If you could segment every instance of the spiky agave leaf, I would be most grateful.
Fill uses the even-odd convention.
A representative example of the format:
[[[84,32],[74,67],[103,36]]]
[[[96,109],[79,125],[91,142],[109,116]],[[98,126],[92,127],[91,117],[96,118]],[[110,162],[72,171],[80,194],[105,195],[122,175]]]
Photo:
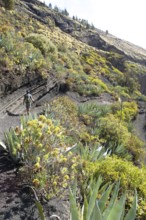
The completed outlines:
[[[93,189],[91,196],[89,200],[89,204],[88,207],[86,220],[90,220],[92,214],[95,206],[95,203],[97,196],[99,188],[102,182],[102,177],[101,179],[100,175],[95,186]]]
[[[107,202],[108,202],[109,196],[113,187],[113,184],[111,185],[107,188],[108,189],[103,192],[105,193],[103,193],[101,198],[99,199],[98,204],[100,211],[103,212],[105,210]]]
[[[44,215],[44,211],[42,206],[40,202],[39,201],[35,201],[35,203],[37,207],[39,214],[41,220],[46,220],[45,216]]]
[[[103,213],[103,220],[107,220],[107,216],[108,217],[110,212],[112,208],[115,204],[118,194],[119,190],[120,182],[120,180],[116,185],[113,192],[112,197],[110,201],[108,206]]]
[[[76,196],[70,188],[70,211],[71,215],[70,219],[73,220],[80,220],[80,216],[78,208],[76,202]]]
[[[126,220],[134,220],[136,216],[137,203],[138,199],[137,196],[137,192],[135,189],[135,194],[134,198],[133,203],[125,218],[123,219]]]
[[[19,143],[19,139],[17,135],[15,133],[14,129],[12,128],[11,127],[10,131],[5,133],[4,136],[5,134],[5,139],[7,150],[11,159],[12,159],[14,163],[17,163],[19,158],[19,156],[16,148],[16,144]]]
[[[126,197],[125,193],[121,196],[120,200],[116,201],[115,205],[112,207],[108,216],[106,219],[107,220],[111,220],[115,219],[117,220],[121,220],[121,216],[123,215],[123,211],[125,208],[125,203]]]
[[[114,190],[113,188],[113,184],[111,185],[107,188],[107,184],[101,187],[102,192],[103,192],[101,197],[98,201],[97,196],[97,194],[100,186],[102,182],[101,176],[97,181],[97,185],[93,179],[92,178],[90,183],[88,189],[89,187],[88,198],[84,195],[84,204],[82,208],[82,212],[79,212],[79,210],[77,207],[76,200],[76,196],[72,194],[74,201],[74,220],[82,220],[80,219],[87,220],[134,220],[136,216],[137,200],[137,192],[135,192],[135,196],[131,208],[127,214],[125,218],[124,219],[125,213],[125,209],[126,193],[125,193],[121,196],[119,200],[118,199],[118,195],[119,191],[120,181],[116,184]],[[81,218],[79,214],[78,216],[77,213],[81,213]],[[111,198],[109,199],[110,194]]]
[[[0,146],[6,151],[7,151],[7,147],[3,141],[0,141]]]
[[[93,210],[92,219],[93,220],[98,220],[96,219],[101,220],[102,220],[102,214],[97,201],[96,200],[95,205]]]

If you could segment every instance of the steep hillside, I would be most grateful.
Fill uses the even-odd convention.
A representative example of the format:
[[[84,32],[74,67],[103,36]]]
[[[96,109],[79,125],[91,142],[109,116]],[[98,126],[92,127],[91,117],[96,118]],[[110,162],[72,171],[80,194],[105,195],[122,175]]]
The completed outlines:
[[[146,71],[145,61],[146,51],[138,47],[92,27],[87,27],[80,22],[49,8],[39,1],[33,0],[29,1],[25,0],[16,0],[14,9],[13,11],[7,10],[3,7],[0,8],[1,12],[0,17],[0,31],[1,35],[0,48],[0,64],[1,62],[0,87],[1,95],[7,94],[32,81],[36,83],[42,79],[50,80],[50,78],[55,77],[59,83],[64,83],[67,90],[78,92],[80,95],[89,96],[99,96],[103,93],[109,93],[114,99],[120,96],[127,98],[140,98],[142,93],[146,92],[144,87]]]
[[[146,84],[146,51],[141,48],[102,31],[77,18],[72,19],[56,8],[52,9],[37,0],[0,0],[0,140],[0,219],[20,220],[25,219],[39,219],[39,213],[42,218],[47,220],[55,218],[64,220],[73,219],[77,220],[95,218],[114,219],[141,220],[146,220],[146,156],[145,143],[146,137],[145,133],[146,123],[145,118]],[[27,110],[28,103],[24,101],[24,95],[28,87],[33,97],[33,101],[30,115]]]

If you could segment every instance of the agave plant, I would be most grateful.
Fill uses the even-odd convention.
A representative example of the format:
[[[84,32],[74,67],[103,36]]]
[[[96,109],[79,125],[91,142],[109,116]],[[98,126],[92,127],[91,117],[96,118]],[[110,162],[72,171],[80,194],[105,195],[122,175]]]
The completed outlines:
[[[91,147],[87,146],[77,145],[75,149],[74,148],[74,152],[82,156],[80,157],[84,159],[86,160],[93,161],[99,160],[98,161],[103,159],[106,157],[104,156],[110,155],[110,151],[106,150],[103,146],[99,146],[98,144],[96,145],[95,145]]]
[[[79,107],[79,114],[87,114],[95,117],[95,115],[97,119],[98,118],[104,116],[111,111],[111,109],[109,105],[104,105],[106,104],[100,105],[95,104],[97,103],[83,103],[85,104],[81,104]]]
[[[20,157],[20,155],[17,150],[16,147],[18,142],[19,144],[20,142],[18,136],[16,134],[14,129],[12,128],[11,127],[10,131],[9,131],[4,134],[5,136],[5,142],[2,142],[1,140],[0,145],[7,153],[8,151],[8,155],[13,162],[16,163],[17,163]]]
[[[16,164],[22,159],[23,155],[22,155],[20,143],[21,143],[21,135],[18,135],[18,133],[22,131],[26,125],[27,121],[31,119],[37,117],[34,115],[29,115],[31,116],[23,117],[21,119],[21,123],[20,127],[13,128],[11,127],[8,131],[4,133],[5,139],[5,141],[0,141],[0,145],[7,153],[8,151],[8,155],[12,161]]]
[[[101,187],[102,181],[101,177],[100,176],[96,184],[92,184],[91,183],[89,187],[93,186],[90,189],[89,197],[84,196],[84,204],[82,208],[79,208],[76,202],[76,194],[70,188],[70,196],[71,210],[71,214],[70,219],[73,220],[125,220],[134,220],[136,216],[137,202],[137,193],[135,190],[135,194],[133,202],[131,207],[128,212],[126,209],[125,211],[126,193],[122,194],[120,198],[118,197],[119,191],[120,182],[119,182],[113,187],[114,184],[108,186],[108,188],[107,189],[107,184]],[[97,195],[102,192],[101,197],[98,199]]]

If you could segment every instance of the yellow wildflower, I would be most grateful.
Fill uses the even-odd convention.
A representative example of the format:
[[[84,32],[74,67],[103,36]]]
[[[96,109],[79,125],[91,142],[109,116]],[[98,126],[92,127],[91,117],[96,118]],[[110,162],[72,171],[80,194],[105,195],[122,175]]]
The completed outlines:
[[[53,186],[56,186],[57,184],[57,182],[55,180],[53,183]]]
[[[28,121],[27,124],[28,127],[33,125],[33,121]]]
[[[38,145],[39,148],[42,148],[43,145],[40,143]]]
[[[54,133],[57,134],[60,130],[59,126],[58,128],[57,126],[54,130]]]
[[[72,156],[73,153],[71,151],[67,154],[70,156]]]
[[[21,148],[21,146],[18,142],[16,146],[17,150],[20,150]]]
[[[37,155],[36,160],[39,164],[40,160],[40,157],[38,156]]]
[[[40,137],[42,136],[42,132],[38,132],[37,136],[38,134],[38,137]]]
[[[66,188],[68,184],[67,183],[63,183],[63,187]]]
[[[33,179],[33,181],[32,182],[35,187],[38,187],[40,185],[40,181],[37,179]]]
[[[68,172],[68,170],[65,166],[63,169],[62,167],[61,173],[64,174]]]
[[[49,156],[49,152],[47,155],[46,153],[43,157],[44,160],[47,160]]]
[[[53,157],[58,156],[59,152],[59,151],[56,147],[52,152],[52,156],[55,156]]]
[[[73,164],[71,167],[72,169],[76,168],[77,164]]]
[[[41,167],[39,162],[38,162],[34,164],[34,169],[37,170]]]
[[[40,123],[39,122],[38,126],[41,130],[44,126],[44,124]]]
[[[67,175],[65,175],[64,178],[65,180],[69,180],[69,176]]]
[[[67,160],[67,158],[66,157],[62,158],[62,161],[60,162],[66,162]]]
[[[49,134],[50,136],[51,132],[49,128],[48,127],[47,134]]]
[[[40,115],[38,119],[41,121],[45,122],[46,121],[46,117],[44,115]]]
[[[52,125],[52,121],[49,119],[46,120],[47,125],[51,126]]]

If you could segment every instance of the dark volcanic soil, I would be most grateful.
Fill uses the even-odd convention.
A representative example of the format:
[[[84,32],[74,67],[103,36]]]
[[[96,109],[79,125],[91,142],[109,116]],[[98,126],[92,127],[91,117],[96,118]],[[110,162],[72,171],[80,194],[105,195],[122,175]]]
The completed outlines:
[[[5,152],[0,149],[0,200],[1,198],[0,205],[0,220],[39,220],[39,214],[34,202],[34,196],[29,191],[24,188],[23,181],[20,177],[15,174],[15,170],[16,170],[10,160],[8,160]],[[44,209],[45,217],[46,215],[46,220],[53,219],[58,219],[56,218],[51,218],[52,215],[58,215],[61,220],[69,220],[69,203],[68,198],[56,198],[42,204]],[[21,114],[6,115],[0,118],[0,140],[4,139],[4,132],[8,130],[10,127],[14,127],[20,124],[20,115],[25,114],[24,110],[18,113]],[[87,99],[84,97],[80,97],[74,93],[68,93],[67,95],[77,102],[77,103],[94,101],[100,104],[110,104],[113,100],[109,97],[105,95],[102,97],[94,99]],[[146,141],[145,131],[144,131],[143,127],[145,123],[145,118],[144,114],[139,114],[134,124],[135,129],[135,133],[145,141]],[[38,107],[33,107],[32,113],[38,113],[42,112],[42,107],[45,100],[49,101],[52,97],[48,94],[47,96],[42,98],[35,106],[40,106]]]
[[[34,202],[34,197],[27,188],[25,188],[23,184],[23,180],[18,176],[16,176],[14,167],[9,160],[6,159],[5,154],[4,152],[0,150],[0,199],[1,197],[0,206],[0,220],[39,220],[39,214]],[[48,202],[44,203],[42,203],[44,210],[45,215],[47,220],[52,219],[56,219],[54,218],[49,218],[53,215],[59,215],[61,220],[68,220],[69,218],[69,204],[68,200],[56,198],[57,199],[53,199]]]

